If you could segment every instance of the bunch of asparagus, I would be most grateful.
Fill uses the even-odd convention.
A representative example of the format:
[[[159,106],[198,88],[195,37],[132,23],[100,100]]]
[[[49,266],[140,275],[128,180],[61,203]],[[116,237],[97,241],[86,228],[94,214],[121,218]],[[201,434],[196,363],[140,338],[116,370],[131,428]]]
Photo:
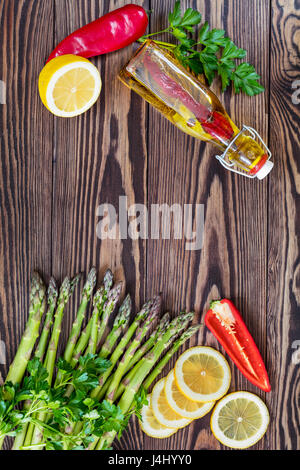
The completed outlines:
[[[100,450],[110,448],[114,439],[125,429],[132,414],[139,416],[141,408],[146,402],[147,390],[177,350],[198,330],[198,326],[188,326],[194,315],[184,312],[171,320],[168,312],[160,318],[161,302],[160,295],[146,302],[130,324],[132,304],[129,294],[125,297],[114,318],[111,330],[107,333],[109,321],[116,308],[121,295],[121,283],[113,284],[113,276],[110,270],[106,271],[102,284],[96,291],[96,269],[91,268],[81,293],[81,299],[62,358],[57,358],[64,314],[68,301],[81,277],[65,278],[58,292],[55,281],[52,277],[47,290],[38,272],[33,274],[31,282],[29,317],[22,339],[5,381],[0,390],[0,449],[6,436],[14,436],[13,450],[30,449],[34,450],[73,449]],[[90,301],[93,307],[90,319],[86,319]]]

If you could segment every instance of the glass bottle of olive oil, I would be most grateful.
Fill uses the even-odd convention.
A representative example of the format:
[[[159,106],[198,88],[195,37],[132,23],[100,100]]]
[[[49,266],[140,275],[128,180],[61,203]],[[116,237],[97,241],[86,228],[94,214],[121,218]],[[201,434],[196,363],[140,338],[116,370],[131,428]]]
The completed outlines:
[[[201,140],[213,143],[223,152],[217,157],[226,168],[253,178],[263,179],[273,169],[273,164],[270,160],[271,153],[254,129],[245,126],[240,131],[229,117],[221,103],[214,93],[191,74],[167,51],[158,46],[155,42],[148,40],[143,44],[125,67],[121,70],[119,77],[123,83],[135,91],[156,108],[168,119],[181,130],[190,135]]]

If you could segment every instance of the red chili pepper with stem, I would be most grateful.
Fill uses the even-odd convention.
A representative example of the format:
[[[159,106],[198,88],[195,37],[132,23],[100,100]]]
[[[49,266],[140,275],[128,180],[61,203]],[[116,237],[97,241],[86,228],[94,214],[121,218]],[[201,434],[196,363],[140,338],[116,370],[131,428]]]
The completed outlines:
[[[205,317],[205,323],[243,374],[249,381],[264,391],[268,393],[271,389],[267,372],[262,358],[257,347],[244,322],[239,312],[230,300],[225,299],[212,302],[210,308]]]
[[[132,43],[144,35],[148,24],[148,18],[144,9],[137,5],[129,4],[107,14],[75,31],[60,42],[50,55],[47,62],[55,57],[67,54],[79,55],[86,58],[108,53],[125,47]]]
[[[203,105],[198,102],[183,88],[179,84],[160,69],[159,65],[154,62],[147,54],[144,59],[144,65],[150,73],[152,77],[166,95],[170,97],[179,99],[195,116],[201,124],[204,130],[213,137],[219,140],[224,140],[228,141],[233,137],[234,132],[229,121],[220,113],[216,111],[211,112]]]

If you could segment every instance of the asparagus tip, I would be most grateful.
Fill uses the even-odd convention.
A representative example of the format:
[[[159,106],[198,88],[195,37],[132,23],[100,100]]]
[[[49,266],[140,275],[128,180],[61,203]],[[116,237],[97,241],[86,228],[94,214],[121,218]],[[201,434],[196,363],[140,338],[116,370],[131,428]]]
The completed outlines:
[[[80,273],[76,275],[71,279],[70,284],[70,295],[72,294],[75,288],[82,278],[82,273]]]
[[[142,307],[142,309],[138,312],[136,317],[137,321],[142,320],[142,321],[145,320],[145,319],[149,313],[149,312],[152,307],[154,300],[147,300]]]
[[[105,288],[106,291],[108,291],[111,287],[113,283],[113,275],[111,270],[109,269],[107,269],[104,275],[103,284]]]
[[[123,283],[124,282],[120,281],[109,291],[108,296],[108,301],[114,301],[118,300],[119,297],[121,293]]]
[[[121,308],[124,307],[127,309],[128,308],[132,309],[132,300],[130,294],[127,294],[127,295],[124,300],[122,305]]]
[[[33,303],[42,301],[46,293],[46,288],[42,279],[40,275],[37,271],[34,271],[32,275],[31,282],[30,301]]]
[[[94,307],[98,305],[101,301],[103,297],[104,292],[104,288],[102,285],[96,292],[93,297],[93,305]]]
[[[190,327],[181,335],[180,340],[184,342],[185,341],[190,338],[195,334],[198,332],[201,327],[201,325],[193,325]]]
[[[131,298],[129,294],[127,294],[120,307],[117,315],[114,322],[114,326],[118,327],[123,325],[125,327],[129,319],[131,313],[132,303]]]
[[[58,295],[58,291],[55,279],[53,278],[55,277],[51,277],[49,283],[47,292],[48,304],[49,305],[56,303],[56,302]]]
[[[65,302],[67,301],[70,294],[70,289],[71,285],[69,277],[65,277],[60,287],[59,294],[58,302],[60,303]]]
[[[89,272],[84,286],[82,291],[82,295],[83,297],[86,296],[87,298],[91,298],[90,297],[94,288],[96,284],[96,274],[97,272],[95,267],[93,267]]]
[[[161,319],[159,324],[158,327],[158,332],[160,332],[164,330],[168,325],[170,321],[170,313],[168,312],[166,312]]]
[[[161,309],[162,299],[161,294],[158,294],[153,300],[152,302],[151,313],[154,312],[156,315],[159,314],[159,313]]]

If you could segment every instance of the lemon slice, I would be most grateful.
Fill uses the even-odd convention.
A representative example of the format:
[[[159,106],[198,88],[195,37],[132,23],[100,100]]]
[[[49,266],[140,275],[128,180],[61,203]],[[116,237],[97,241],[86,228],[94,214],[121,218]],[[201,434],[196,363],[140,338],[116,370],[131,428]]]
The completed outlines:
[[[184,418],[170,408],[167,402],[164,389],[165,383],[165,379],[161,379],[154,387],[152,393],[152,398],[151,402],[154,415],[158,422],[163,425],[172,428],[176,428],[176,429],[184,427],[189,424],[192,420]]]
[[[202,402],[207,402],[216,401],[226,394],[230,385],[231,378],[231,374],[229,366],[223,355],[213,348],[199,346],[187,350],[180,356],[175,365],[174,371],[176,384],[181,392],[190,400]]]
[[[165,394],[168,405],[177,413],[181,416],[185,418],[192,419],[197,419],[202,417],[208,413],[211,410],[215,403],[214,401],[205,403],[198,402],[190,400],[179,390],[176,384],[174,370],[172,370],[166,378],[165,383]]]
[[[159,423],[155,417],[151,405],[151,395],[147,397],[148,401],[148,405],[144,405],[141,411],[142,420],[141,425],[141,430],[145,433],[150,437],[157,438],[161,439],[166,438],[176,433],[176,429],[167,427]]]
[[[211,429],[215,437],[223,444],[231,448],[244,449],[252,446],[261,439],[267,430],[269,423],[269,412],[264,402],[257,396],[251,393],[240,391],[228,395],[218,402],[211,416]]]
[[[39,77],[39,91],[42,102],[48,110],[57,116],[64,117],[73,117],[81,114],[88,110],[98,99],[101,89],[101,78],[98,69],[87,59],[74,55],[69,54],[54,58],[48,62],[42,70]]]

